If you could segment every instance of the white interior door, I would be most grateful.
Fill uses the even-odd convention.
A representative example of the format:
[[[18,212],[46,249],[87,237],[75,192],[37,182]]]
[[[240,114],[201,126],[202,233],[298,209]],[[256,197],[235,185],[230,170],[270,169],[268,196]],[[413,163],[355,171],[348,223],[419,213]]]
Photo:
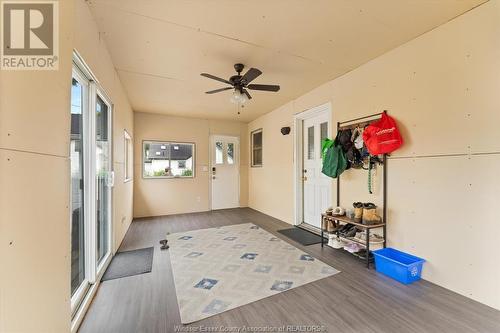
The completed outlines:
[[[213,135],[210,140],[211,148],[211,171],[212,209],[222,209],[239,207],[239,137]]]
[[[328,112],[324,112],[303,120],[303,214],[304,222],[315,227],[321,227],[320,216],[331,204],[331,179],[320,172],[322,168],[321,149],[321,141],[325,138],[330,136],[331,130],[331,122]]]

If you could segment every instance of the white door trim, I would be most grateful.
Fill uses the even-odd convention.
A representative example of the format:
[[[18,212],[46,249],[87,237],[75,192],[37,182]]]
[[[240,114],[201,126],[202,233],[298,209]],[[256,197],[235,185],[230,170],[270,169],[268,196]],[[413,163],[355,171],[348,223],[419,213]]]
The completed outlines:
[[[241,178],[240,171],[241,147],[240,145],[241,141],[239,136],[234,135],[214,134],[210,134],[209,139],[209,168],[208,172],[209,176],[209,190],[210,210],[214,210],[213,205],[213,197],[212,193],[213,183],[212,173],[213,161],[212,155],[213,153],[213,145],[215,137],[230,138],[235,138],[238,143],[238,150],[236,156],[237,157],[236,162],[237,171],[238,177],[238,207],[241,207],[241,200],[240,195],[241,197],[240,178]]]
[[[327,103],[317,106],[294,115],[294,119],[293,121],[295,137],[294,138],[294,177],[293,181],[294,187],[294,225],[300,225],[303,221],[303,184],[302,180],[303,168],[303,122],[304,120],[318,115],[322,113],[327,113],[332,125],[333,123],[331,102],[327,102]],[[330,126],[330,131],[329,136],[332,135],[334,126]]]

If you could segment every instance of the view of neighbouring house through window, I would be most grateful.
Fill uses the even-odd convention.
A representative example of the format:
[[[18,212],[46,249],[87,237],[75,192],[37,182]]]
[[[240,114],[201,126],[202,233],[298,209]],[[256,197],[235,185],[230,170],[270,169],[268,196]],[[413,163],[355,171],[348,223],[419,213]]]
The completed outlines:
[[[148,141],[143,141],[143,178],[179,178],[194,177],[194,143],[188,143],[166,142]]]

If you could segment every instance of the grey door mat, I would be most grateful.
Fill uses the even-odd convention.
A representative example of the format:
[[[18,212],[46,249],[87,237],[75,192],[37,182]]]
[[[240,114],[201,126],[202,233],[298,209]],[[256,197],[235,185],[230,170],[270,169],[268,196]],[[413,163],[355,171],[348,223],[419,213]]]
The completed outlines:
[[[297,227],[294,227],[294,228],[278,230],[278,232],[291,239],[303,245],[310,245],[314,244],[321,243],[321,237],[313,233]]]
[[[116,253],[101,280],[104,281],[151,272],[154,251],[154,247],[146,248]]]

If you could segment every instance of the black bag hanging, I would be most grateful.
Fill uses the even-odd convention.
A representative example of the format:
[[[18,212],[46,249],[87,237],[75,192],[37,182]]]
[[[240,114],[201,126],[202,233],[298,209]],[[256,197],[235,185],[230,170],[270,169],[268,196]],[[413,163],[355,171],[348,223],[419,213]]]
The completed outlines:
[[[346,157],[352,168],[359,169],[363,167],[363,160],[362,160],[360,151],[353,145],[349,148],[349,149],[346,154]]]
[[[338,142],[342,148],[346,154],[353,145],[353,143],[351,139],[352,135],[352,131],[350,129],[346,129],[339,132],[338,136]]]

